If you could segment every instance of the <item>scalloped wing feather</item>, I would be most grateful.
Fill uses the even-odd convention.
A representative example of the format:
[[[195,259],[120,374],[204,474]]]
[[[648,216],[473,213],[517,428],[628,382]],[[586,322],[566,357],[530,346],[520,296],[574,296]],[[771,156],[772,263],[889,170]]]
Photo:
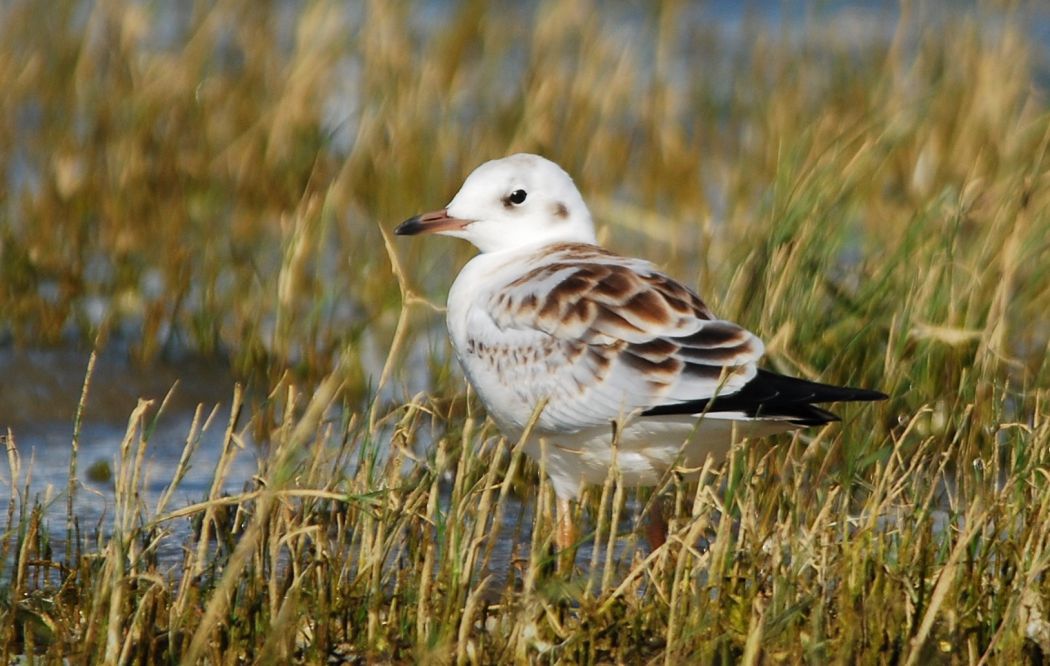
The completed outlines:
[[[504,339],[518,341],[518,361],[516,369],[503,364],[500,381],[511,386],[524,381],[551,398],[541,421],[554,428],[604,425],[631,412],[668,404],[701,400],[738,391],[756,374],[756,363],[765,350],[761,341],[749,331],[729,321],[716,319],[696,294],[642,260],[624,258],[592,246],[566,244],[533,259],[526,272],[493,290],[484,308]],[[540,399],[540,395],[521,395],[521,399]]]

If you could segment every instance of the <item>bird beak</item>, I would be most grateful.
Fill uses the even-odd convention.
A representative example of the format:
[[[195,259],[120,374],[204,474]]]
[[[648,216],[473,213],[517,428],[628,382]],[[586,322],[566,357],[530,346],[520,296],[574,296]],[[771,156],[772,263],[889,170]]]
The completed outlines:
[[[397,235],[413,235],[455,230],[463,230],[471,221],[448,216],[447,208],[441,210],[427,213],[410,218],[401,223],[393,232]]]

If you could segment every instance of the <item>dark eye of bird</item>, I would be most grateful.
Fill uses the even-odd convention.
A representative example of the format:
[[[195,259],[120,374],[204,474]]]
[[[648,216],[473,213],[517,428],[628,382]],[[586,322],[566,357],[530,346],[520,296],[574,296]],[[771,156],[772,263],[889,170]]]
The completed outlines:
[[[520,205],[526,200],[527,194],[525,190],[519,189],[512,192],[508,197],[510,202],[516,205]]]

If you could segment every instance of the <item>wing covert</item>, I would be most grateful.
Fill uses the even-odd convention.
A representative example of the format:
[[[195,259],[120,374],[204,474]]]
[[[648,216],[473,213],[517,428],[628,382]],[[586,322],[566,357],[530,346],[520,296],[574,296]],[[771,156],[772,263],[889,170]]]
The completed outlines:
[[[562,363],[548,368],[550,402],[545,412],[558,419],[559,425],[605,423],[636,410],[647,410],[664,405],[696,401],[733,393],[743,387],[757,373],[755,364],[765,350],[761,340],[733,322],[716,319],[696,294],[642,260],[627,259],[590,246],[571,246],[556,255],[547,254],[535,267],[493,291],[486,309],[495,325],[505,333],[532,331],[540,335],[543,344],[557,346]]]

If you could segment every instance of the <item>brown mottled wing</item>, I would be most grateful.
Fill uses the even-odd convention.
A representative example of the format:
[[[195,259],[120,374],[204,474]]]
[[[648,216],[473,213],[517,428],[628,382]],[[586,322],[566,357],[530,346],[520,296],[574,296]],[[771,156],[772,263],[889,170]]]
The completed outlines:
[[[755,364],[765,350],[759,338],[730,321],[715,319],[697,295],[643,261],[628,259],[583,246],[570,247],[545,259],[494,293],[488,309],[496,326],[505,331],[526,329],[541,332],[567,352],[572,365],[550,370],[564,376],[551,378],[558,390],[550,392],[552,401],[579,401],[578,405],[549,406],[568,415],[578,412],[581,421],[607,422],[629,412],[671,404],[692,402],[739,391],[756,373]]]

